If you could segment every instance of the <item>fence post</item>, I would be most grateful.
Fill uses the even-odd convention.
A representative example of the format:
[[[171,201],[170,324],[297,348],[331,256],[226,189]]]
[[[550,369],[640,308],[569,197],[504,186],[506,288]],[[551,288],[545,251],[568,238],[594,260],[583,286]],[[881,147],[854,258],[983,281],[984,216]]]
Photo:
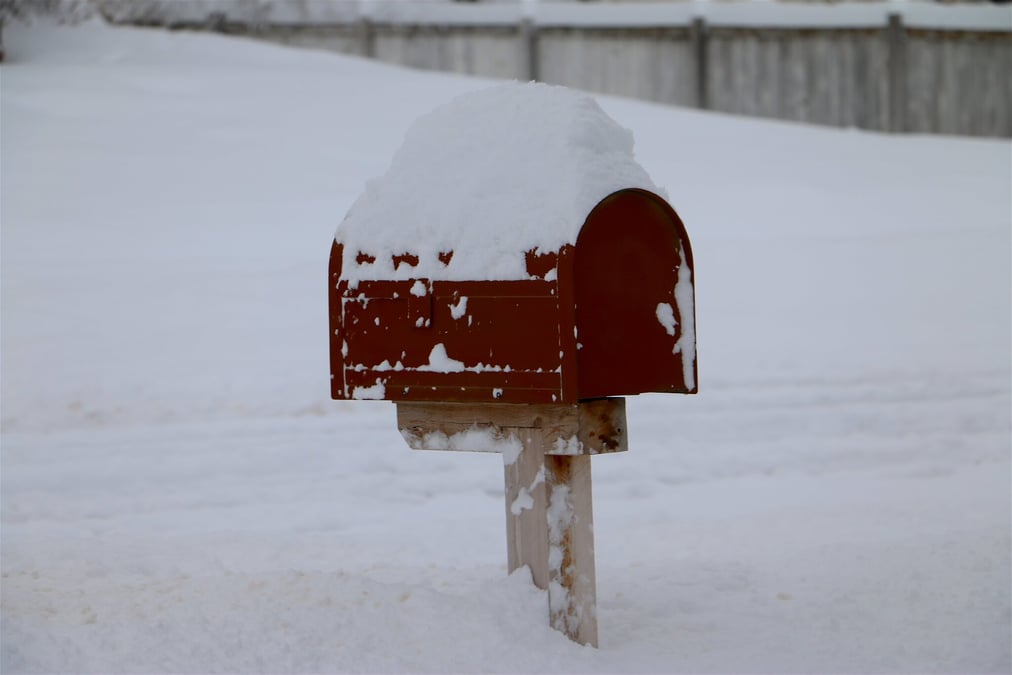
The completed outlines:
[[[695,63],[696,87],[697,107],[701,109],[709,109],[709,78],[707,53],[708,31],[704,17],[695,17],[691,26],[691,38]]]
[[[907,76],[906,31],[903,25],[901,15],[894,13],[888,15],[887,38],[889,101],[889,131],[894,132],[904,132],[908,130],[907,121]]]
[[[539,77],[538,30],[532,18],[528,16],[523,18],[519,27],[519,31],[521,47],[521,72],[525,73],[527,81],[536,81]]]
[[[358,23],[360,43],[360,52],[362,56],[369,58],[375,58],[375,29],[372,20],[369,16],[361,16]]]

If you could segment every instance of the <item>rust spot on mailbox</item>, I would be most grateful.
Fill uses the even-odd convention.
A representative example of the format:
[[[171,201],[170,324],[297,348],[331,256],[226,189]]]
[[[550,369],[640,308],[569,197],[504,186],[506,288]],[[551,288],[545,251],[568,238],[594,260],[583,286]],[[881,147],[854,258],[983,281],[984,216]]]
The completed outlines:
[[[696,393],[694,298],[691,249],[684,226],[675,211],[659,196],[641,189],[625,189],[607,196],[588,215],[575,243],[554,251],[527,251],[527,279],[494,281],[379,280],[350,283],[342,277],[343,248],[335,241],[330,258],[330,308],[332,397],[419,401],[523,403],[573,403],[582,400],[651,392]],[[417,266],[419,257],[406,251],[399,262]],[[440,263],[447,264],[454,252],[440,253]]]

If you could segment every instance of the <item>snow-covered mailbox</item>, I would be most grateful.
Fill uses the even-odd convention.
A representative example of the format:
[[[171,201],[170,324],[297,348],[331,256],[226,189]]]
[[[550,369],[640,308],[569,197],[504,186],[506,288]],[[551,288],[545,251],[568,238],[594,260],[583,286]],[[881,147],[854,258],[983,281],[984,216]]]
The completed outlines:
[[[588,95],[539,84],[510,84],[460,97],[416,121],[385,175],[369,183],[338,229],[330,259],[331,396],[336,399],[383,399],[397,402],[399,430],[413,449],[502,451],[506,466],[507,541],[510,571],[528,564],[538,586],[549,589],[550,623],[580,642],[597,644],[589,456],[626,450],[625,399],[612,397],[650,392],[695,393],[696,385],[692,255],[683,224],[633,157],[632,135],[609,118]]]

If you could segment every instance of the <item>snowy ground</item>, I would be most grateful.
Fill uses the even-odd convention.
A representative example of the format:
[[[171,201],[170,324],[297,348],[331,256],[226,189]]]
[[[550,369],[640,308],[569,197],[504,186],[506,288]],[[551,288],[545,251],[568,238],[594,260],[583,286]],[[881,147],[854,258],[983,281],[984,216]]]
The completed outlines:
[[[488,85],[479,80],[407,71],[352,59],[210,36],[86,26],[72,29],[6,27],[2,80],[2,672],[690,672],[1009,672],[1010,667],[1010,220],[1012,177],[1009,142],[881,135],[746,120],[602,98],[606,110],[636,134],[638,157],[687,223],[696,258],[700,395],[630,399],[630,453],[594,460],[601,649],[579,648],[545,626],[546,599],[522,575],[506,578],[502,467],[498,456],[410,452],[396,433],[391,403],[328,401],[325,266],[334,229],[365,180],[382,172],[412,119],[454,95]]]

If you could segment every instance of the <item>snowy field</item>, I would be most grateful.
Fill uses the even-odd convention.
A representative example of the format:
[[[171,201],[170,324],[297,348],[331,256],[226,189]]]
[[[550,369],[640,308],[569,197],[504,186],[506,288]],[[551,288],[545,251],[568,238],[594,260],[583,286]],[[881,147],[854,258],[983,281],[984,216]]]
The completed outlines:
[[[683,217],[695,248],[700,395],[630,398],[630,453],[593,460],[601,649],[580,648],[546,626],[546,598],[522,574],[506,577],[502,459],[492,455],[411,452],[396,432],[393,404],[328,400],[326,269],[334,229],[367,180],[383,171],[413,118],[458,94],[487,86],[487,81],[404,70],[348,58],[212,36],[89,26],[70,29],[5,27],[8,61],[2,65],[2,672],[6,673],[391,672],[1010,672],[1010,222],[1012,171],[1008,141],[883,135],[754,121],[602,97],[601,106],[635,134],[638,158]]]

